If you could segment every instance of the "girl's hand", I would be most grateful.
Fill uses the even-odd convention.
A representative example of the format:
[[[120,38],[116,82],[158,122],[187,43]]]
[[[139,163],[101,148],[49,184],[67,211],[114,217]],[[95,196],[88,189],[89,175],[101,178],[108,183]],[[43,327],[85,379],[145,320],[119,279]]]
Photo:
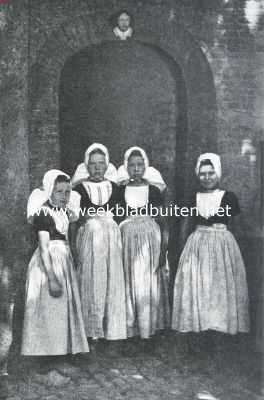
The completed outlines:
[[[52,262],[49,251],[49,248],[50,236],[48,231],[39,231],[38,233],[39,245],[40,254],[47,277],[48,278],[49,292],[52,297],[59,297],[62,295],[63,291],[62,285],[59,282],[54,272]]]
[[[50,279],[49,282],[49,292],[51,296],[57,298],[62,296],[63,290],[62,286],[58,281],[57,279]]]

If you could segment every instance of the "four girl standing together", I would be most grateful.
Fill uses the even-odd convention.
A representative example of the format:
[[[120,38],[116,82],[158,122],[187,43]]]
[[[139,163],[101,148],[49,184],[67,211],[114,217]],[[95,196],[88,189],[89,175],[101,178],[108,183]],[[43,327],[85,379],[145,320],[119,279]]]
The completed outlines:
[[[137,336],[146,339],[152,336],[158,331],[169,327],[171,318],[171,328],[181,332],[213,330],[232,334],[249,331],[248,298],[245,269],[239,248],[232,234],[227,229],[229,220],[240,212],[237,198],[233,193],[220,189],[221,165],[219,155],[206,153],[199,157],[195,171],[202,189],[193,197],[192,206],[197,207],[198,213],[193,219],[196,227],[188,239],[181,256],[175,281],[172,314],[170,319],[167,284],[164,273],[165,258],[168,242],[168,232],[166,219],[160,212],[158,217],[152,217],[149,212],[139,213],[143,209],[148,211],[151,205],[162,211],[164,205],[164,190],[166,186],[160,173],[150,165],[146,154],[140,147],[132,147],[125,153],[123,165],[117,170],[109,161],[109,155],[105,146],[95,143],[87,149],[83,163],[79,165],[70,184],[70,178],[61,171],[53,170],[46,173],[43,180],[43,190],[37,189],[32,192],[28,204],[28,217],[38,236],[39,245],[32,258],[28,270],[22,348],[22,355],[53,355],[88,352],[87,338],[117,340]],[[126,213],[121,219],[110,210],[119,205]],[[218,208],[228,206],[231,214],[218,216]],[[71,221],[70,239],[68,233]],[[75,260],[76,271],[73,266]]]

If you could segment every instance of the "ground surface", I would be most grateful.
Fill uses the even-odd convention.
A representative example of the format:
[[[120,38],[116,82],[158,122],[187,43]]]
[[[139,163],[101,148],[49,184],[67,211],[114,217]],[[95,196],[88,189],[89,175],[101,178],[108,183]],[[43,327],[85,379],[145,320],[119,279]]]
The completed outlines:
[[[16,363],[11,366],[9,400],[133,400],[184,400],[195,399],[199,391],[208,391],[220,400],[257,400],[262,398],[255,393],[258,379],[258,355],[252,351],[250,343],[241,341],[235,341],[223,343],[215,349],[212,345],[192,349],[180,338],[169,336],[165,336],[146,344],[139,342],[131,343],[99,344],[86,356],[80,356],[38,360],[22,358]]]

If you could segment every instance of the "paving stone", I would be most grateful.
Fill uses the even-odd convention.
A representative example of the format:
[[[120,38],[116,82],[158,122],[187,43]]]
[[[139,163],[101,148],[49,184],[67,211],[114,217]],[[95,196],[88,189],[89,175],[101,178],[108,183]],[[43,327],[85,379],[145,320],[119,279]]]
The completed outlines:
[[[37,393],[31,392],[29,389],[29,393],[25,396],[25,400],[32,400],[39,399],[39,394]]]
[[[78,369],[78,365],[73,366],[69,363],[60,365],[62,375],[56,370],[59,375],[67,379],[66,385],[47,385],[46,375],[31,373],[25,380],[25,375],[10,378],[10,396],[8,400],[138,400],[193,400],[197,392],[207,389],[221,399],[234,400],[253,400],[243,388],[247,383],[247,375],[242,373],[241,366],[241,360],[234,361],[236,368],[224,368],[216,376],[217,359],[213,357],[209,366],[205,366],[202,358],[188,356],[174,359],[168,354],[164,354],[167,358],[167,362],[161,361],[155,357],[151,358],[128,358],[112,360],[106,355],[102,354],[90,369]],[[248,357],[245,357],[244,366],[248,367]]]
[[[48,396],[42,399],[45,400],[58,400],[58,397],[55,395],[52,395]]]
[[[118,386],[122,387],[127,385],[127,383],[125,379],[121,377],[117,377],[112,379],[113,384],[117,385]]]
[[[63,386],[69,383],[71,379],[69,378],[71,377],[66,377],[60,374],[56,371],[50,371],[49,373],[45,374],[36,374],[34,377],[35,380],[41,384],[43,384],[49,386],[53,386],[58,387]]]
[[[22,400],[22,398],[18,396],[10,396],[9,395],[8,400]]]
[[[88,379],[83,377],[78,381],[79,387],[83,387],[82,386],[93,388],[94,387],[99,387],[98,383],[93,379]]]
[[[81,368],[67,364],[62,364],[64,365],[58,366],[57,365],[56,370],[60,373],[64,375],[70,376],[72,378],[76,378],[80,376],[83,372],[82,372]]]
[[[94,390],[94,391],[99,390],[101,386],[93,382],[92,383],[88,381],[88,382],[80,384],[79,386],[78,384],[78,390],[81,392],[88,392]]]
[[[133,375],[132,374],[132,378],[133,378],[137,380],[142,380],[145,378],[141,375],[137,374]]]
[[[99,369],[101,368],[99,364],[97,363],[93,364],[95,365],[88,365],[86,369],[91,373],[89,374],[93,374],[101,370]]]
[[[110,372],[113,372],[115,374],[120,374],[120,371],[117,369],[110,369]]]
[[[169,392],[170,394],[177,395],[182,395],[182,390],[178,389],[179,388],[175,388],[171,389],[170,387]]]
[[[158,394],[149,394],[148,398],[150,399],[148,400],[160,400],[160,395]]]

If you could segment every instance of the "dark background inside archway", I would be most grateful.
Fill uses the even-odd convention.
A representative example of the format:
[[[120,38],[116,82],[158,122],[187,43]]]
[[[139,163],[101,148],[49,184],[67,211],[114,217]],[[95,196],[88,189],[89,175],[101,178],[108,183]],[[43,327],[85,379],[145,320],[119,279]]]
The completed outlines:
[[[183,187],[181,168],[186,146],[186,111],[185,88],[180,70],[176,63],[172,60],[159,49],[135,42],[113,42],[101,45],[89,47],[78,53],[67,61],[62,72],[59,96],[60,118],[61,164],[64,170],[72,174],[78,163],[82,161],[86,149],[92,142],[101,142],[109,148],[111,160],[116,166],[121,165],[124,152],[128,147],[136,145],[143,147],[147,152],[151,164],[157,167],[162,173],[169,187],[170,199],[176,199],[175,186],[177,180],[177,198]]]

